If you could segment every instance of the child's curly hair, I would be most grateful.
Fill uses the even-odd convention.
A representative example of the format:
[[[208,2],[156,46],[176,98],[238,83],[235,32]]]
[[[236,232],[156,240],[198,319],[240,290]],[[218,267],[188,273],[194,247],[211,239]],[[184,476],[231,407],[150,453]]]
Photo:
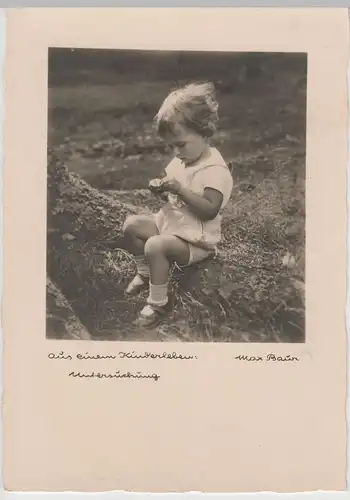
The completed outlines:
[[[169,132],[173,132],[173,128],[175,124],[179,124],[184,125],[193,130],[204,137],[211,137],[215,131],[218,118],[218,105],[215,95],[215,88],[213,83],[209,82],[207,83],[197,84],[193,83],[170,93],[163,103],[155,118],[157,131],[161,137]]]

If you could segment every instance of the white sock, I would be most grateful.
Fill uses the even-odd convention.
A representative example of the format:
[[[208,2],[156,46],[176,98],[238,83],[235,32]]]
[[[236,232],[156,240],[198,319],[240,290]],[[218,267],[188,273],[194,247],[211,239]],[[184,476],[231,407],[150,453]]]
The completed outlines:
[[[152,285],[150,282],[149,296],[147,300],[147,303],[152,305],[163,306],[168,302],[168,285],[167,283],[163,285]]]
[[[149,276],[149,266],[143,255],[139,256],[135,256],[136,266],[137,264],[137,270],[138,274],[144,278],[148,278]]]

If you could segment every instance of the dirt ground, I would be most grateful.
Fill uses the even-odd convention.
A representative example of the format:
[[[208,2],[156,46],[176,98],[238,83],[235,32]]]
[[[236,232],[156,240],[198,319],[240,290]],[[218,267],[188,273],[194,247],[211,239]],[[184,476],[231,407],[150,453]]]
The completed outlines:
[[[220,245],[220,252],[234,271],[231,277],[235,290],[229,300],[232,313],[219,327],[211,325],[205,336],[193,325],[185,324],[180,314],[177,325],[167,325],[169,335],[180,340],[208,340],[274,342],[299,342],[304,340],[305,167],[306,63],[304,55],[284,54],[187,54],[161,53],[119,54],[109,51],[71,51],[67,49],[56,49],[50,54],[48,136],[48,145],[55,150],[63,147],[69,151],[68,169],[85,180],[92,186],[137,211],[157,209],[157,204],[147,189],[149,179],[158,176],[170,157],[163,143],[155,136],[152,121],[163,99],[176,86],[195,80],[211,80],[216,85],[220,116],[220,127],[213,141],[232,168],[234,187],[231,199],[224,212],[223,240]],[[99,317],[92,318],[90,312],[79,303],[80,297],[72,292],[70,301],[78,304],[79,318],[93,335],[103,339],[104,332],[113,330],[116,316],[109,311],[118,308],[119,327],[127,327],[140,302],[114,304],[106,296],[100,299],[109,306],[99,308]],[[107,253],[111,266],[123,261],[124,269],[131,257],[120,253]]]

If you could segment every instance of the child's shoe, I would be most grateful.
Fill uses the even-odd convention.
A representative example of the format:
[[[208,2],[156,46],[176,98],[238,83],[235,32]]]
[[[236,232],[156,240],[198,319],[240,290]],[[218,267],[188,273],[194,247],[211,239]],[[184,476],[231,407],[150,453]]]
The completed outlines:
[[[171,315],[173,309],[173,305],[169,299],[168,301],[164,306],[160,306],[148,304],[144,307],[136,321],[134,322],[134,326],[148,328],[154,327],[158,325],[167,317]]]
[[[129,296],[135,296],[147,289],[148,289],[149,285],[149,279],[148,277],[144,277],[139,274],[136,274],[136,275],[130,283],[126,289],[125,294]]]

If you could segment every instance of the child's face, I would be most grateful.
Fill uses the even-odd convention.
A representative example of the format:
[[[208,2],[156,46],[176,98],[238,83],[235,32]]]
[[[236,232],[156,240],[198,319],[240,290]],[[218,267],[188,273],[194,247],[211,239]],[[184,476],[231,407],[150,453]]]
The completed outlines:
[[[187,165],[188,165],[196,161],[202,154],[207,147],[207,143],[205,138],[183,125],[179,124],[174,125],[173,133],[169,133],[163,138],[166,142],[173,150],[175,155]]]

